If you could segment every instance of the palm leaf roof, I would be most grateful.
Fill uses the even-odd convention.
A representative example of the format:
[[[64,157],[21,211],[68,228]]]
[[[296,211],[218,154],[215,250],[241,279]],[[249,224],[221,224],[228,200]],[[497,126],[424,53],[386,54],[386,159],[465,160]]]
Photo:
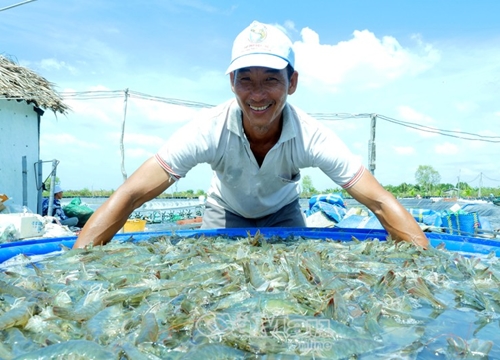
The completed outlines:
[[[67,105],[63,103],[62,99],[54,89],[54,84],[50,82],[43,77],[37,74],[33,71],[17,64],[4,56],[0,55],[0,98],[21,101],[25,101],[29,104],[33,103],[37,107],[45,109],[50,109],[55,113],[65,114],[70,109]]]

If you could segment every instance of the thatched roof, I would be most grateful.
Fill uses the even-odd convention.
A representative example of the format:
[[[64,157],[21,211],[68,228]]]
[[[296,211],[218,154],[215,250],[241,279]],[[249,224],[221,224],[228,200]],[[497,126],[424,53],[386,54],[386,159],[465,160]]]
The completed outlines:
[[[17,64],[11,60],[5,57],[0,55],[0,98],[15,99],[19,101],[25,101],[29,104],[32,103],[36,106],[43,109],[51,109],[54,113],[58,112],[64,114],[69,110],[68,106],[64,104],[61,98],[53,88],[54,85],[41,76],[30,70]]]

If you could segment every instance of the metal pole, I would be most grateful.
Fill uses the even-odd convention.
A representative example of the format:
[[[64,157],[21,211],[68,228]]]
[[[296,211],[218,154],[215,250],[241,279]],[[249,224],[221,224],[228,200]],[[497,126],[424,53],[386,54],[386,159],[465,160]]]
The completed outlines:
[[[375,114],[371,114],[371,125],[370,138],[368,146],[368,160],[369,170],[373,176],[374,174],[375,176],[376,160],[376,145],[375,141],[376,129],[376,119],[377,115]]]
[[[22,181],[23,193],[23,197],[22,201],[23,207],[27,207],[28,203],[27,196],[27,158],[28,157],[24,156],[22,158]]]
[[[39,184],[37,190],[38,190],[37,201],[37,214],[42,215],[43,192],[43,183],[42,166],[43,162],[39,159],[37,163],[38,167],[37,177],[38,176],[37,184]]]
[[[482,196],[482,173],[481,171],[480,176],[479,185],[478,198],[480,199]]]
[[[54,159],[53,161],[52,159],[52,164],[51,181],[49,199],[47,216],[53,216],[52,211],[53,211],[53,207],[54,195],[53,191],[55,187],[56,171],[58,161]]]

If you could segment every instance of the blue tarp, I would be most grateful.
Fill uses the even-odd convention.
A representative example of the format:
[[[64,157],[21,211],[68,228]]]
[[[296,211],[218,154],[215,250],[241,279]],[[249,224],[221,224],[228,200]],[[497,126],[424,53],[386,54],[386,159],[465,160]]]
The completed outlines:
[[[316,195],[312,196],[309,200],[309,209],[304,212],[307,217],[319,211],[321,211],[326,215],[333,221],[337,223],[340,222],[346,213],[346,208],[344,200],[342,194],[338,193],[334,193],[330,194],[326,194]]]
[[[445,210],[441,212],[422,208],[407,208],[406,210],[412,215],[417,222],[430,226],[440,228],[444,228],[447,233],[456,234],[470,233],[468,234],[480,233],[479,229],[488,230],[492,230],[488,221],[479,216],[476,211],[466,212],[462,210],[456,213]],[[345,217],[347,210],[341,193],[332,193],[312,196],[309,200],[309,209],[304,212],[307,217],[321,210],[331,221],[335,222],[335,227],[348,228],[384,229],[377,218],[370,211],[368,216],[352,215]]]
[[[423,209],[407,208],[407,210],[414,218],[417,222],[425,224],[430,226],[441,227],[442,223],[442,217],[441,213],[433,210],[427,209]]]
[[[384,229],[382,225],[378,219],[374,216],[351,215],[344,218],[337,224],[334,226],[341,228],[347,228],[368,229],[377,229],[379,230]]]

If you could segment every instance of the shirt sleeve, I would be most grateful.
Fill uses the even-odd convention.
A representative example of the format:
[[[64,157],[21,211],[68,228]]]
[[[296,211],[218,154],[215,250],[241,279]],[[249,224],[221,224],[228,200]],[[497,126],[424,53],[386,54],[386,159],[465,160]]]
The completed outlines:
[[[58,219],[63,220],[67,219],[67,217],[64,212],[61,205],[60,200],[56,199],[55,198],[53,205],[54,216],[60,218]]]
[[[208,110],[202,111],[197,118],[191,121],[176,131],[159,150],[156,154],[155,158],[159,165],[172,176],[175,181],[183,177],[195,166],[202,163],[206,163],[213,164],[216,155],[218,144],[225,122],[220,120],[227,111],[226,107],[218,107]]]
[[[49,200],[48,198],[44,198],[42,204],[42,215],[45,216],[47,215],[48,211],[48,200]]]
[[[301,126],[302,136],[307,155],[306,165],[319,168],[333,181],[344,189],[351,187],[361,178],[365,168],[362,162],[362,158],[352,153],[342,139],[332,130],[315,119],[304,113],[299,112]]]

